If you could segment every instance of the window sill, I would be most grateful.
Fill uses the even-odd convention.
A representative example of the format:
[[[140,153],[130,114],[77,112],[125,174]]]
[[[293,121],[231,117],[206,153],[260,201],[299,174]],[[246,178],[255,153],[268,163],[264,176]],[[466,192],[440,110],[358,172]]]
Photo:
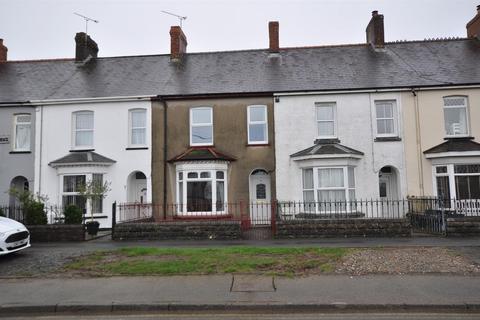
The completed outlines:
[[[69,152],[84,152],[95,151],[95,149],[73,149],[69,150]]]
[[[30,151],[10,151],[9,154],[29,154],[32,152]]]
[[[128,147],[124,150],[147,150],[150,148],[146,147]]]
[[[317,137],[314,142],[314,144],[331,144],[340,143],[340,140],[337,138],[332,137],[332,138]]]
[[[373,140],[376,142],[390,142],[401,141],[403,140],[399,137],[397,136],[393,136],[391,137],[377,137]]]
[[[257,144],[248,144],[245,146],[250,147],[263,147],[270,146],[270,144],[268,143],[261,143]]]
[[[475,138],[469,135],[458,135],[454,136],[447,136],[443,139],[446,140],[453,140],[457,139],[466,140],[474,140]]]
[[[110,217],[106,215],[96,215],[94,212],[93,217],[94,221],[96,219],[106,219]],[[83,217],[84,222],[87,222],[91,220],[92,218],[90,214],[87,214],[89,215]]]

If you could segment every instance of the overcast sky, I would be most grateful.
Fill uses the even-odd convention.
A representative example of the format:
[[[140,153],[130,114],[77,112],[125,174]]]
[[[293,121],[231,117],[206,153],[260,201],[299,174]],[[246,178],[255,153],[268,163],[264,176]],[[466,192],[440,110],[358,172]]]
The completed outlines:
[[[161,9],[188,17],[182,25],[188,41],[187,52],[193,52],[263,48],[268,47],[268,21],[278,20],[280,25],[280,46],[285,47],[353,43],[365,42],[365,29],[370,19],[372,10],[377,10],[385,16],[385,41],[404,40],[416,40],[435,37],[466,37],[465,25],[476,13],[476,6],[480,1],[464,0],[302,0],[178,0],[174,1],[144,0],[0,0],[0,35],[8,49],[8,60],[62,58],[74,56],[74,37],[76,32],[85,31],[85,22],[72,12],[78,12],[98,20],[99,24],[89,23],[89,34],[99,45],[99,56],[115,56],[169,53],[169,27],[178,24],[178,19],[162,13]]]

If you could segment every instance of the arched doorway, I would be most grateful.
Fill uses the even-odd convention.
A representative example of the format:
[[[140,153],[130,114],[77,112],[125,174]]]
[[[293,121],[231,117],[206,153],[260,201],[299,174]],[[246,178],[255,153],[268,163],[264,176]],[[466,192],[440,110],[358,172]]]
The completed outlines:
[[[398,184],[398,179],[395,167],[389,166],[385,166],[380,169],[379,174],[379,195],[380,199],[385,200],[399,200],[400,198]]]
[[[145,203],[147,200],[147,180],[146,176],[143,172],[139,171],[135,171],[130,174],[127,180],[127,203]]]
[[[269,173],[265,170],[261,169],[255,169],[250,175],[249,181],[250,205],[250,216],[252,224],[257,225],[266,224],[270,224],[271,216],[270,208],[269,204],[271,197],[270,177]]]
[[[28,179],[22,176],[18,176],[13,179],[12,180],[10,184],[10,189],[15,189],[20,192],[25,191],[29,191],[29,184]],[[11,195],[10,194],[9,203],[10,207],[19,206],[20,204],[18,200],[15,196]]]

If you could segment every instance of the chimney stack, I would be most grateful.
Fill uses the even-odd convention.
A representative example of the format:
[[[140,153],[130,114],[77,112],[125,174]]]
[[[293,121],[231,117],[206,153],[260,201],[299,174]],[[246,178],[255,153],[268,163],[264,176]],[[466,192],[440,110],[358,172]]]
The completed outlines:
[[[278,53],[279,51],[279,22],[277,21],[270,21],[269,24],[269,49],[270,53]]]
[[[470,38],[475,38],[480,39],[480,5],[478,5],[477,8],[477,13],[474,18],[473,18],[468,22],[466,26],[467,30],[467,37]]]
[[[380,14],[376,10],[372,12],[372,17],[366,29],[366,33],[367,43],[371,44],[375,48],[384,48],[385,41],[384,38],[384,16]]]
[[[171,44],[171,61],[178,62],[182,60],[184,54],[186,54],[187,41],[186,37],[181,28],[182,27],[176,26],[172,26],[170,30]]]
[[[76,49],[75,62],[84,62],[88,59],[93,58],[97,58],[98,50],[98,46],[96,42],[89,37],[85,32],[80,32],[75,35]]]
[[[7,47],[3,45],[3,39],[0,39],[0,62],[6,62],[7,60],[7,55],[8,49]]]

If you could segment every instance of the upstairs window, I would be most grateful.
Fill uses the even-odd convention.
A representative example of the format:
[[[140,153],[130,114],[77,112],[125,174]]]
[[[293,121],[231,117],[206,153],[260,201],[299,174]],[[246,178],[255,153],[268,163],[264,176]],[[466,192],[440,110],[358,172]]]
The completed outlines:
[[[146,146],[146,109],[134,109],[129,111],[129,146]]]
[[[398,136],[396,121],[396,105],[395,101],[375,101],[376,121],[377,132],[377,136]]]
[[[263,105],[254,105],[248,107],[247,115],[248,119],[248,144],[268,144],[268,137],[267,114],[267,107]]]
[[[89,148],[93,147],[94,123],[94,113],[91,111],[80,111],[73,113],[73,147],[79,149],[89,147]]]
[[[31,114],[18,114],[14,116],[14,128],[13,151],[30,151],[31,145]]]
[[[198,107],[190,109],[190,143],[192,146],[213,145],[213,122],[212,107]]]
[[[331,102],[327,103],[315,103],[316,109],[317,133],[318,138],[336,138],[336,104]]]
[[[446,136],[464,136],[468,135],[468,128],[467,105],[467,101],[466,97],[444,97],[444,120],[445,126]]]

